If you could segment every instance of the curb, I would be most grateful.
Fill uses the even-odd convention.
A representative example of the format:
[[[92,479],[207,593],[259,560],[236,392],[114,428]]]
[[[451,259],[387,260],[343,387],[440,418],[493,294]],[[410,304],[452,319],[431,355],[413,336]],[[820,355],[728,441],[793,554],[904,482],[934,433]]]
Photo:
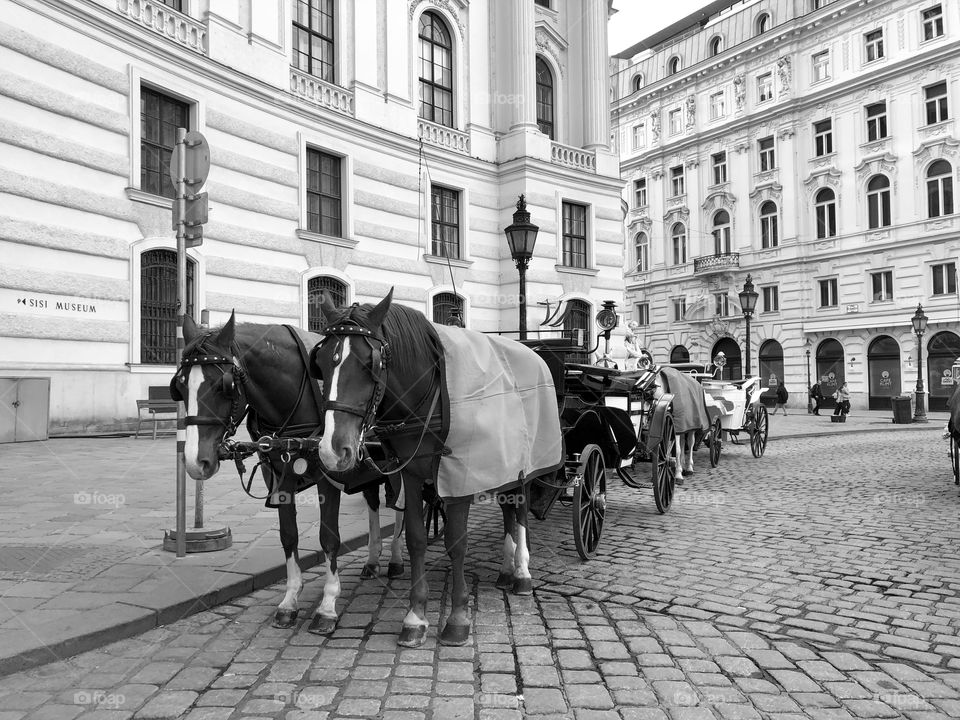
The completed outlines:
[[[184,582],[171,593],[157,598],[157,602],[149,606],[126,600],[119,594],[116,602],[97,609],[79,612],[64,620],[45,623],[25,635],[23,643],[7,644],[0,659],[0,677],[41,665],[66,659],[74,655],[101,647],[107,644],[137,635],[212,608],[282,580],[286,574],[286,564],[273,561],[249,572],[212,570],[206,567],[182,567],[178,575]],[[339,557],[368,545],[369,532],[342,542]],[[322,550],[305,550],[299,557],[301,569],[306,571],[321,563]],[[394,523],[380,527],[383,536],[393,535]],[[200,580],[202,589],[197,591],[193,586]]]
[[[817,431],[805,433],[798,433],[779,435],[768,435],[768,442],[784,439],[793,439],[813,437],[836,437],[837,435],[858,434],[877,432],[887,432],[901,430],[919,431],[928,430],[942,430],[941,426],[935,422],[921,423],[895,424],[891,421],[890,425],[883,425],[876,427],[860,427],[830,431]]]

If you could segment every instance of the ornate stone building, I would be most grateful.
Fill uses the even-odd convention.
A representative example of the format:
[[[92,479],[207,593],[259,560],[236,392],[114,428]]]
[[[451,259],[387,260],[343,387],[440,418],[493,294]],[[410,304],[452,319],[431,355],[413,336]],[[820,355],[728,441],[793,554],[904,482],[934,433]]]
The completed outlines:
[[[209,218],[202,246],[190,250],[190,314],[219,325],[235,309],[240,320],[320,327],[319,292],[326,289],[343,302],[377,300],[395,285],[395,299],[441,321],[458,305],[469,327],[483,331],[516,330],[518,278],[503,233],[523,192],[540,235],[528,275],[531,330],[536,327],[538,301],[573,301],[566,328],[590,330],[602,300],[622,301],[622,211],[618,159],[609,146],[607,0],[255,0],[0,0],[0,252],[0,376],[50,378],[51,431],[58,432],[128,427],[149,387],[167,383],[174,369],[175,277],[168,164],[176,126],[201,131],[210,143]],[[4,402],[0,439],[9,439],[17,420]],[[0,395],[10,400],[14,380],[0,380]]]
[[[960,146],[955,116],[960,114],[960,4],[933,0],[757,0],[750,2],[716,2],[613,58],[615,86],[612,115],[628,206],[626,292],[633,316],[645,326],[647,342],[659,358],[707,362],[722,349],[728,360],[727,375],[743,372],[745,328],[737,294],[750,274],[760,296],[751,325],[751,370],[772,383],[784,377],[795,405],[804,404],[807,378],[827,377],[828,389],[848,380],[856,407],[890,408],[889,397],[913,391],[917,378],[917,341],[910,320],[920,302],[930,322],[922,341],[924,379],[931,407],[941,409],[953,387],[951,365],[960,354],[960,308],[955,280],[960,236],[954,187],[960,179]]]

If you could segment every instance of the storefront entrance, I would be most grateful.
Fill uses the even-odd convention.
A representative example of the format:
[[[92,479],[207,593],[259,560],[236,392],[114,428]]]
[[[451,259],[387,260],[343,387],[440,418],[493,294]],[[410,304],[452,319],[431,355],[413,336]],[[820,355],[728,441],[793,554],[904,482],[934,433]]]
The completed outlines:
[[[887,410],[892,408],[890,399],[901,394],[900,349],[896,340],[889,336],[880,336],[872,341],[868,349],[869,403],[869,410]]]
[[[820,383],[821,392],[824,397],[820,407],[835,408],[835,400],[831,397],[845,381],[844,366],[844,352],[841,344],[836,339],[828,339],[821,342],[817,349],[816,356],[816,378],[811,381]]]
[[[726,337],[715,343],[710,354],[711,362],[722,350],[726,359],[726,363],[721,372],[717,374],[718,379],[729,380],[737,380],[742,379],[743,368],[741,358],[740,346],[731,338]]]
[[[766,405],[771,406],[776,403],[776,389],[780,380],[785,380],[783,350],[779,342],[772,340],[768,340],[761,345],[759,353],[759,372],[765,388],[760,400]],[[795,393],[799,393],[799,388],[793,388],[787,387],[788,391]],[[802,395],[806,395],[805,388]]]
[[[954,362],[960,355],[960,338],[954,332],[944,331],[932,336],[929,341],[927,348],[927,378],[929,397],[929,411],[946,411],[946,405],[960,379],[953,377],[952,366]]]

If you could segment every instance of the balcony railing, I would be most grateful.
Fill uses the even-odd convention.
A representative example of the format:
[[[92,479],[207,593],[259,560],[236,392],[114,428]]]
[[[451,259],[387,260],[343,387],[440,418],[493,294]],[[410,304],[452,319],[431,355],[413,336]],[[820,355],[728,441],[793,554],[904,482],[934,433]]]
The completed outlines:
[[[444,148],[467,155],[470,153],[470,135],[466,133],[422,119],[418,119],[418,136],[426,143]]]
[[[117,0],[117,11],[135,22],[200,54],[205,54],[207,50],[207,32],[204,24],[170,8],[161,2],[154,0]]]
[[[295,68],[290,67],[290,90],[296,95],[312,103],[350,116],[354,114],[353,94],[345,89],[327,82]]]
[[[728,269],[735,268],[739,268],[739,253],[725,253],[700,257],[694,259],[694,273],[703,273],[722,272]]]
[[[556,164],[564,165],[575,169],[596,172],[596,156],[594,152],[560,144],[554,141],[551,145],[551,161]]]

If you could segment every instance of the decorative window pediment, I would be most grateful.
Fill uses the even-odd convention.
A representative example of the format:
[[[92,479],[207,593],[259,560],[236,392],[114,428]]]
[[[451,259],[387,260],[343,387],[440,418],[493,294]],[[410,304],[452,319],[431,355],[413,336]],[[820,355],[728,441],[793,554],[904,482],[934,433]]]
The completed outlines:
[[[765,201],[772,200],[780,207],[782,194],[782,186],[778,183],[775,182],[755,187],[751,192],[749,196],[752,204],[757,211]]]
[[[678,222],[682,222],[685,227],[688,225],[690,216],[689,208],[685,204],[674,208],[669,208],[663,217],[664,226],[668,228],[674,226],[672,225]]]
[[[627,227],[630,234],[633,235],[639,232],[645,232],[649,238],[652,232],[652,220],[648,215],[642,214],[644,215],[638,215],[629,222]]]
[[[926,167],[929,163],[939,159],[944,159],[955,162],[960,154],[960,142],[948,137],[943,139],[929,140],[921,143],[913,153],[918,170]]]
[[[550,24],[543,21],[538,21],[535,32],[535,42],[537,50],[550,56],[559,70],[561,75],[565,75],[566,69],[566,64],[562,60],[568,48],[568,43]]]
[[[724,209],[730,212],[731,217],[735,214],[733,212],[736,202],[736,197],[731,193],[725,190],[716,190],[707,195],[701,207],[707,216],[711,216],[718,210]]]
[[[854,168],[859,185],[864,183],[867,178],[877,174],[883,174],[889,176],[894,175],[896,168],[897,157],[888,151],[880,154],[872,155],[866,157]]]
[[[421,5],[431,5],[446,11],[451,18],[455,19],[455,23],[458,30],[462,42],[466,37],[466,28],[462,13],[468,6],[468,0],[411,0],[408,9],[409,17],[412,21],[417,9]]]
[[[812,197],[819,190],[824,187],[830,187],[835,189],[838,199],[840,195],[841,178],[842,174],[837,168],[831,165],[831,166],[813,171],[807,178],[804,183],[808,197]]]

